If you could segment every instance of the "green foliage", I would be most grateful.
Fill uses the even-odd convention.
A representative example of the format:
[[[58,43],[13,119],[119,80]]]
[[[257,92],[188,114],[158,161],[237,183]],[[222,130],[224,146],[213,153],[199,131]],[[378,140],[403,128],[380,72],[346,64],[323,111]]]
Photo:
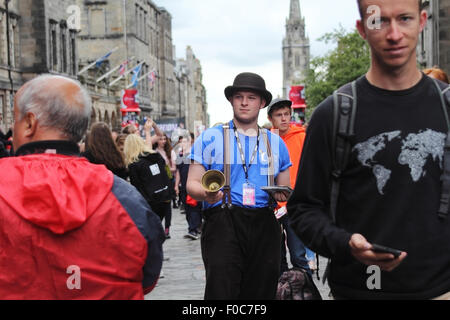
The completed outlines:
[[[360,36],[356,29],[348,33],[341,25],[340,28],[326,34],[318,40],[327,43],[333,42],[337,44],[336,48],[322,57],[316,57],[311,60],[310,67],[306,80],[306,94],[308,108],[307,113],[308,120],[315,107],[319,104],[336,90],[343,85],[354,80],[367,72],[370,65],[370,51],[368,45]]]

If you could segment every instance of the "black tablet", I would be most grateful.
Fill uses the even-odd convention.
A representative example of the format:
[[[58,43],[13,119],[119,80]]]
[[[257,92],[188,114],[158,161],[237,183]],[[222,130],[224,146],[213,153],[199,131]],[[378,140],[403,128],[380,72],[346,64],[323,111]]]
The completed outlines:
[[[277,193],[281,192],[285,194],[288,197],[292,194],[293,190],[293,189],[287,186],[273,186],[271,187],[267,186],[265,187],[261,187],[261,191],[262,190],[266,192],[273,197],[274,194]]]

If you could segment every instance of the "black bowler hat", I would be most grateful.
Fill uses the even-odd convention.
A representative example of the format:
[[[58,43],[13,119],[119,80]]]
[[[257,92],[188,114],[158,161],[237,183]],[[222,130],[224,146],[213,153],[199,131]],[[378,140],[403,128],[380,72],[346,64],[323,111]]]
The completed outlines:
[[[277,98],[272,101],[268,107],[268,109],[267,111],[269,116],[270,116],[275,107],[289,107],[289,109],[292,105],[293,104],[292,101],[280,98]]]
[[[266,102],[265,108],[272,100],[272,95],[266,88],[264,79],[260,76],[254,73],[250,73],[246,72],[247,73],[242,73],[237,76],[234,81],[233,86],[230,86],[225,89],[225,97],[229,100],[236,91],[243,90],[247,90],[254,91],[260,94]]]

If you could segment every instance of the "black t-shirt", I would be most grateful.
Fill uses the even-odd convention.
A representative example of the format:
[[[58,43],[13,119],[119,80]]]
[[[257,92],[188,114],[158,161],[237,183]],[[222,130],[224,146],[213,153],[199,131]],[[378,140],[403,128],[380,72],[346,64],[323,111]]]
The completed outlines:
[[[322,255],[333,257],[329,282],[333,292],[340,296],[359,299],[372,298],[394,298],[429,299],[450,291],[450,219],[442,220],[438,217],[442,168],[447,126],[437,89],[430,78],[423,76],[422,80],[411,89],[399,91],[389,91],[372,86],[364,76],[357,81],[358,106],[355,124],[355,136],[351,142],[352,150],[349,163],[342,177],[337,212],[337,227],[332,224],[328,211],[331,183],[331,159],[332,97],[327,98],[315,111],[308,128],[299,171],[299,182],[288,206],[293,225],[307,245]],[[381,290],[368,290],[367,285],[369,275],[366,267],[351,256],[348,243],[353,233],[361,233],[370,242],[399,249],[408,253],[408,257],[393,272],[381,274]]]

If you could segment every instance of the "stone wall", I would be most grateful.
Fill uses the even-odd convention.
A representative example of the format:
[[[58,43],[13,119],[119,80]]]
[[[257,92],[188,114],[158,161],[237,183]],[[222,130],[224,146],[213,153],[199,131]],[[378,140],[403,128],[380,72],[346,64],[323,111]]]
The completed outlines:
[[[440,26],[439,30],[440,48],[439,53],[440,67],[446,71],[450,76],[450,0],[440,0],[439,17],[439,22]]]

